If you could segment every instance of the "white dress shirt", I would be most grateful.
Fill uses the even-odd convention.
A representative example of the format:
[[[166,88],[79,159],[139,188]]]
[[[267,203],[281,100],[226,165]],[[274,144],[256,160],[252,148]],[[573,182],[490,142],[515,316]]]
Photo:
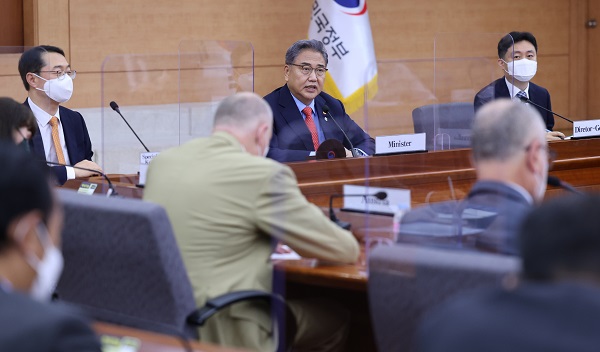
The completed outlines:
[[[65,139],[60,114],[58,108],[54,115],[50,115],[39,107],[28,97],[28,103],[37,121],[39,131],[42,141],[44,149],[44,154],[47,161],[58,163],[58,161],[52,137],[52,127],[50,124],[50,120],[52,116],[56,116],[59,122],[58,127],[61,146],[65,160],[65,164],[69,165],[71,164],[65,142]],[[66,167],[67,179],[75,179],[75,170],[71,167]]]

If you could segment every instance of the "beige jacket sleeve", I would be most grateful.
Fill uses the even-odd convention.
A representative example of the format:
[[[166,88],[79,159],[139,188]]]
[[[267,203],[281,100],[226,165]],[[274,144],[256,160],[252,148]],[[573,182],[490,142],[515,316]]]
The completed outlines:
[[[255,209],[256,223],[260,231],[281,240],[302,256],[324,260],[346,263],[353,263],[357,261],[359,254],[359,246],[357,241],[350,232],[342,229],[327,218],[320,208],[308,202],[299,189],[295,176],[290,168],[278,163],[273,169],[270,177],[262,184]]]

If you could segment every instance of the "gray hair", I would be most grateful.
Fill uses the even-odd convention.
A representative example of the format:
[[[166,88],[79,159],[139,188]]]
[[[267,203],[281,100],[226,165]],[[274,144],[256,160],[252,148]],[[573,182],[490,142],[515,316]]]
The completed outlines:
[[[249,92],[241,92],[230,96],[224,99],[219,105],[215,114],[214,122],[214,126],[226,125],[242,129],[258,122],[262,120],[272,121],[272,111],[268,103],[257,94]]]
[[[489,160],[505,161],[524,149],[532,141],[537,137],[545,144],[545,129],[542,118],[536,109],[520,102],[514,102],[508,99],[499,99],[491,102],[482,107],[476,114],[472,130],[471,145],[474,162]]]
[[[285,58],[285,64],[293,64],[300,52],[307,49],[321,53],[325,61],[326,67],[328,63],[328,55],[325,47],[322,42],[317,40],[312,39],[310,40],[301,40],[297,41],[289,47],[286,53]]]

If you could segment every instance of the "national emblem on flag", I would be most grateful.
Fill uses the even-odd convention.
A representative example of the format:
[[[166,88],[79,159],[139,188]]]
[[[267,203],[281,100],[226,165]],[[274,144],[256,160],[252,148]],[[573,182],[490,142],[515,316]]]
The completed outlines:
[[[308,37],[323,42],[327,49],[329,63],[324,88],[329,94],[341,100],[344,104],[348,114],[358,110],[364,103],[366,88],[369,100],[377,93],[377,68],[367,8],[366,0],[315,0],[313,5]]]

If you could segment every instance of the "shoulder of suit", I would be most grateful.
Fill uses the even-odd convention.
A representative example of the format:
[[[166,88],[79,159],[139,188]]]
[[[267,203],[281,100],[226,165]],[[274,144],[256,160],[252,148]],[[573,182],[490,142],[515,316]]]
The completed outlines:
[[[62,116],[73,117],[78,117],[83,118],[82,114],[77,111],[73,110],[72,110],[61,105],[59,105],[59,110],[61,115],[61,119],[64,117]]]
[[[530,82],[530,89],[537,90],[541,92],[548,93],[548,91],[547,89],[532,82]]]
[[[270,93],[264,96],[263,99],[267,100],[268,101],[272,101],[270,100],[276,101],[280,94],[282,89],[285,86],[282,86],[275,89]]]
[[[15,308],[19,312],[19,316],[28,317],[35,316],[38,323],[43,324],[65,320],[75,319],[85,323],[85,318],[76,308],[60,303],[51,303],[39,302],[22,293],[12,292],[2,298],[5,304]],[[4,314],[7,314],[7,310],[3,308]]]

